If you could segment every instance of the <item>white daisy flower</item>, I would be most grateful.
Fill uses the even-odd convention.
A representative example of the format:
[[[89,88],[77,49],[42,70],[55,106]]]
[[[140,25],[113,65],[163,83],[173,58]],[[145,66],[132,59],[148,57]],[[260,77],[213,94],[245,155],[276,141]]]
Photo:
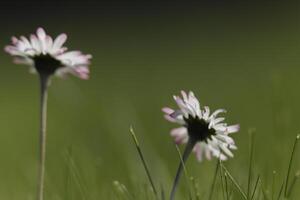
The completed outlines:
[[[226,119],[222,117],[218,117],[219,114],[226,112],[224,109],[219,109],[212,113],[210,113],[210,109],[206,106],[202,109],[200,108],[200,104],[197,98],[195,97],[193,92],[185,93],[187,92],[181,91],[182,97],[174,96],[174,98],[179,108],[177,111],[167,107],[162,109],[165,114],[165,117],[168,121],[180,124],[181,127],[172,130],[171,135],[174,139],[177,144],[186,143],[190,141],[194,144],[193,151],[199,161],[203,161],[203,154],[209,161],[212,156],[216,157],[222,160],[225,160],[229,157],[233,157],[231,150],[237,149],[234,140],[230,136],[231,133],[239,132],[239,125],[233,125],[229,126],[223,122]]]
[[[27,37],[21,36],[20,38],[12,37],[12,45],[5,46],[5,51],[14,57],[15,63],[20,64],[25,64],[31,66],[31,71],[34,72],[42,73],[51,75],[54,74],[62,77],[69,73],[74,75],[82,79],[89,79],[89,70],[88,66],[90,63],[91,55],[87,55],[83,54],[79,51],[67,51],[67,48],[63,46],[67,39],[67,34],[61,34],[53,40],[51,36],[47,35],[43,28],[38,28],[36,35],[34,34],[30,35],[30,39],[25,38]]]

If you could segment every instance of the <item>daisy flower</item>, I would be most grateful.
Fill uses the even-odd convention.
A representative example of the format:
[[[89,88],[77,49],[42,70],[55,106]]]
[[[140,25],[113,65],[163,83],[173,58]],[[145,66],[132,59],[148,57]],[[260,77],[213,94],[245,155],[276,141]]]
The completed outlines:
[[[48,74],[52,75],[53,74],[63,77],[67,74],[72,74],[82,79],[89,79],[89,70],[88,65],[90,64],[90,60],[92,56],[88,54],[87,55],[83,54],[79,51],[67,51],[67,48],[63,46],[67,39],[67,35],[63,33],[58,36],[53,40],[51,36],[47,35],[43,28],[38,28],[36,34],[31,34],[29,39],[23,36],[19,38],[15,37],[12,37],[12,44],[5,47],[5,51],[14,57],[14,62],[18,64],[25,64],[30,66],[30,70],[33,72]]]
[[[225,118],[223,117],[218,117],[219,114],[226,112],[224,109],[219,109],[211,113],[209,107],[206,106],[201,109],[200,104],[198,100],[195,96],[193,92],[187,93],[183,91],[181,93],[182,97],[174,96],[174,99],[178,105],[179,109],[175,110],[167,107],[163,108],[163,112],[165,113],[165,117],[168,121],[176,123],[181,125],[181,127],[171,130],[171,135],[174,139],[177,144],[182,144],[191,141],[194,143],[193,151],[195,152],[196,156],[199,161],[203,160],[204,155],[209,161],[213,156],[225,161],[229,157],[233,157],[231,150],[237,149],[235,143],[230,134],[234,133],[239,131],[239,125],[233,125],[229,126],[224,122]]]
[[[187,143],[175,177],[169,200],[175,200],[175,194],[183,168],[183,165],[192,151],[195,152],[196,156],[199,161],[203,161],[203,156],[204,154],[209,161],[214,156],[221,160],[225,160],[229,157],[233,157],[232,149],[237,149],[233,139],[230,136],[231,133],[236,133],[239,129],[239,125],[233,125],[229,126],[223,122],[226,118],[217,116],[221,113],[225,113],[225,109],[219,109],[211,113],[209,107],[205,106],[202,110],[199,102],[191,90],[188,94],[183,91],[181,93],[182,97],[178,96],[173,96],[179,108],[180,109],[175,110],[168,107],[162,109],[165,114],[165,118],[169,121],[181,125],[181,127],[171,130],[171,135],[177,144]]]
[[[37,200],[44,200],[45,167],[46,155],[46,128],[48,88],[52,75],[62,76],[63,77],[67,74],[72,74],[82,79],[89,79],[89,70],[88,66],[90,63],[91,55],[87,55],[83,54],[79,51],[67,51],[67,48],[63,46],[67,39],[66,34],[60,34],[54,41],[42,28],[38,28],[36,35],[32,34],[29,39],[23,36],[19,38],[12,37],[12,45],[5,46],[5,51],[14,57],[15,64],[25,64],[30,66],[31,71],[37,72],[40,78],[40,129],[39,133],[40,139],[39,149],[38,176],[38,181]]]

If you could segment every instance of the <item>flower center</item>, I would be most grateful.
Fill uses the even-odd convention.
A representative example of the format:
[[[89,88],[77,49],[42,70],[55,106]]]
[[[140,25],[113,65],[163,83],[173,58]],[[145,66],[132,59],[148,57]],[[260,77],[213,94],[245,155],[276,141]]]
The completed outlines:
[[[57,69],[63,67],[63,64],[58,60],[54,58],[50,55],[49,54],[43,55],[42,54],[34,57],[33,57],[35,65],[36,70],[41,74],[46,74],[50,75],[54,74]]]
[[[188,118],[185,118],[186,125],[188,130],[189,137],[194,140],[197,141],[202,141],[207,142],[207,139],[211,139],[211,136],[216,135],[216,133],[214,129],[213,128],[209,128],[209,124],[204,120],[199,118],[198,116],[194,117],[193,118],[190,114]]]

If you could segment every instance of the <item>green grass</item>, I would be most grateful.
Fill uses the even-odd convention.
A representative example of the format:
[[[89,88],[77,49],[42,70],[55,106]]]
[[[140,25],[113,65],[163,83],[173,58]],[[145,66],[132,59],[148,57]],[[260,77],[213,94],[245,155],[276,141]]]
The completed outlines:
[[[261,182],[260,175],[257,176],[253,189],[251,190],[253,153],[254,144],[253,139],[253,134],[254,133],[250,132],[250,157],[248,179],[247,194],[243,189],[241,184],[237,181],[225,166],[222,161],[218,161],[218,162],[213,180],[212,187],[210,188],[209,195],[203,194],[202,195],[198,192],[198,188],[201,185],[195,184],[195,177],[189,177],[187,170],[182,160],[182,156],[176,144],[176,148],[178,151],[180,160],[183,164],[184,174],[186,179],[184,183],[188,189],[184,195],[186,199],[192,199],[196,200],[201,199],[207,199],[209,200],[213,198],[221,199],[222,195],[224,200],[235,199],[253,200],[268,199],[274,200],[275,199],[295,199],[290,194],[295,190],[295,186],[299,173],[294,174],[292,183],[289,182],[292,165],[295,158],[295,154],[296,148],[300,138],[300,135],[297,135],[293,146],[291,155],[290,160],[288,164],[287,173],[285,180],[281,180],[282,184],[279,190],[275,189],[275,176],[277,172],[273,171],[273,178],[271,186],[266,186],[271,188],[271,195],[268,189],[264,189],[260,183]],[[133,138],[143,166],[147,175],[152,189],[151,191],[153,194],[149,196],[147,195],[137,196],[133,195],[129,198],[146,199],[154,199],[161,200],[169,198],[163,193],[162,197],[158,197],[155,185],[153,183],[152,177],[146,164],[144,156],[141,151],[140,145],[134,132],[132,128],[130,128]],[[115,186],[123,188],[124,189],[119,189],[120,193],[123,194],[120,198],[123,199],[128,199],[128,192],[125,186],[119,183]],[[220,174],[219,184],[219,188],[215,188],[215,184],[218,182],[216,174]],[[193,189],[193,193],[191,192]]]

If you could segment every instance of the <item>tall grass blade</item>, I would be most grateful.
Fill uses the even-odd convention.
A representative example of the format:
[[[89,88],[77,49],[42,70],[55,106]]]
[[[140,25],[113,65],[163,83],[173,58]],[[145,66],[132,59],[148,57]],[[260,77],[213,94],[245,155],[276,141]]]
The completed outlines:
[[[213,180],[209,194],[208,200],[212,200],[212,198],[216,182],[218,170],[219,170],[219,161],[218,161],[215,168],[215,172],[214,175]]]
[[[277,200],[281,200],[279,199],[281,198],[284,186],[284,182],[283,182],[280,189],[277,199]]]
[[[226,200],[229,200],[229,196],[228,185],[227,177],[227,173],[225,172],[224,174],[225,186]]]
[[[260,176],[259,174],[256,180],[254,188],[252,193],[251,198],[250,200],[253,200],[255,196],[259,182],[260,182]]]
[[[165,200],[166,199],[165,196],[165,191],[163,186],[161,184],[161,200]]]
[[[253,130],[249,130],[250,145],[249,146],[249,163],[248,178],[247,195],[247,199],[250,199],[251,183],[252,173],[252,169],[253,155],[254,147],[253,149],[254,145],[254,137]]]
[[[147,165],[143,154],[139,144],[138,140],[132,127],[130,127],[130,133],[131,131],[132,138],[134,142],[140,158],[144,167],[146,173],[149,181],[151,185],[153,191],[156,197],[158,197],[158,194],[155,186],[151,175],[149,169]]]
[[[223,200],[226,200],[225,191],[224,181],[223,178],[224,180],[223,174],[224,176],[223,172],[223,168],[221,166],[220,170],[220,174],[221,186],[222,192]],[[221,164],[221,160],[218,160],[219,164],[220,166]]]
[[[185,175],[186,180],[190,180],[190,178],[187,171],[185,164],[183,161],[183,158],[180,150],[177,144],[175,144],[176,150],[179,156],[181,162],[183,166],[183,170]]]
[[[290,198],[292,192],[296,183],[300,176],[300,171],[299,171],[294,175],[291,185],[288,190],[287,197]]]
[[[241,187],[231,174],[227,169],[222,163],[222,161],[220,164],[222,169],[224,169],[225,173],[227,173],[228,176],[231,181],[235,186],[236,187],[243,198],[245,200],[247,200],[247,196]]]
[[[193,185],[193,187],[195,194],[195,199],[198,200],[200,199],[200,194],[198,190],[198,186],[195,178],[193,177],[190,178]]]
[[[122,199],[120,198],[124,199],[124,197],[129,200],[134,200],[135,198],[130,193],[124,184],[123,184],[118,181],[114,181],[113,184],[116,190],[120,196],[119,195],[120,199]]]
[[[285,188],[284,193],[284,197],[288,197],[288,193],[289,179],[292,165],[294,158],[294,156],[297,144],[300,138],[300,134],[299,133],[296,137],[296,139],[295,139],[291,155],[289,164],[287,173],[286,177]]]
[[[272,190],[271,199],[274,200],[275,186],[275,185],[276,171],[273,171],[272,182]]]
[[[70,170],[69,161],[68,163],[69,157],[67,156],[72,156],[72,146],[68,148],[67,153],[65,156],[66,162],[66,174],[65,191],[65,199],[67,200],[74,199],[72,198],[71,187],[71,174]]]
[[[67,157],[70,169],[71,175],[73,176],[74,180],[77,185],[83,200],[85,200],[92,199],[88,197],[88,191],[86,187],[85,186],[84,182],[81,177],[80,173],[76,164],[73,157],[72,156],[68,150],[67,155]]]

